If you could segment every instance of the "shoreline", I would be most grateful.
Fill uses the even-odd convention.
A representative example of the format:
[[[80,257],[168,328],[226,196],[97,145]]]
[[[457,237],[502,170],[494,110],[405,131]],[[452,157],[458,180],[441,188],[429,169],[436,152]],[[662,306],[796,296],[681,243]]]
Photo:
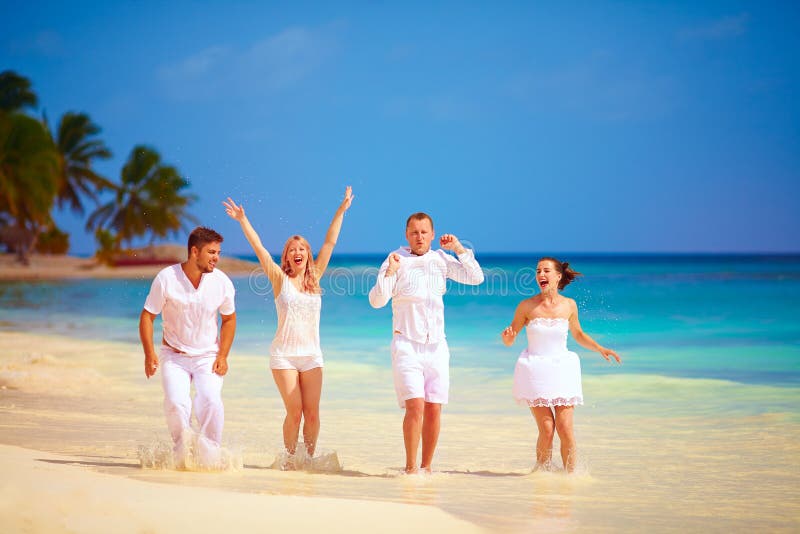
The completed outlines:
[[[169,257],[184,258],[180,260],[165,259],[162,264],[112,267],[98,263],[95,258],[85,258],[67,255],[55,255],[31,254],[30,264],[26,266],[18,263],[15,254],[0,254],[0,281],[47,281],[81,279],[152,279],[161,269],[175,263],[185,261],[185,249],[181,249],[183,256],[175,254]],[[260,268],[259,263],[232,257],[221,257],[217,267],[230,276],[247,275]]]
[[[134,249],[133,255],[163,259],[164,263],[156,265],[133,265],[112,267],[98,263],[94,257],[66,255],[31,254],[29,266],[18,264],[15,253],[0,253],[0,281],[41,281],[83,279],[143,279],[152,278],[165,266],[184,261],[186,254],[185,247],[180,245],[158,245],[151,248]],[[794,262],[800,259],[800,252],[722,253],[571,253],[563,255],[578,261],[582,258],[611,262],[641,261],[645,262],[670,260],[682,263],[711,262],[733,260],[742,261],[747,259],[759,264],[769,261]],[[258,262],[223,254],[217,267],[230,276],[246,276],[260,269]],[[505,259],[519,262],[522,266],[536,257],[535,253],[489,253],[481,253],[490,266],[492,261]],[[341,259],[367,259],[374,262],[384,254],[355,253],[336,255]]]

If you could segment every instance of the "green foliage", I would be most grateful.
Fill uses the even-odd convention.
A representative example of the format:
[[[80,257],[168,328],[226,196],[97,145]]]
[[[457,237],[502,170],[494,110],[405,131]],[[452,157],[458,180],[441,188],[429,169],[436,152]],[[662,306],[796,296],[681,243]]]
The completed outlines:
[[[149,235],[151,242],[182,230],[186,221],[196,221],[186,210],[197,198],[184,190],[190,186],[174,166],[162,164],[160,155],[154,149],[144,146],[135,147],[122,170],[120,184],[115,184],[92,170],[94,160],[111,158],[111,151],[98,137],[101,130],[85,113],[68,112],[63,115],[54,136],[45,120],[41,122],[20,112],[24,107],[35,107],[38,101],[29,80],[11,71],[0,72],[0,210],[1,242],[18,250],[22,262],[26,261],[30,247],[38,240],[37,250],[63,254],[69,247],[69,237],[54,226],[51,214],[53,208],[68,206],[77,213],[84,213],[83,198],[89,198],[97,203],[100,192],[113,191],[114,198],[96,209],[87,220],[86,229],[94,229],[99,248],[98,257],[111,258],[111,252],[119,249],[121,242]]]
[[[58,155],[50,137],[44,126],[38,121],[20,113],[0,111],[0,212],[7,213],[16,220],[18,225],[37,230],[51,222],[50,212],[56,195],[58,170]]]
[[[69,234],[62,231],[54,225],[51,228],[39,234],[35,247],[37,252],[47,254],[66,254],[69,249]]]
[[[121,184],[117,187],[115,199],[101,206],[90,215],[87,224],[87,229],[99,228],[112,229],[116,234],[117,244],[123,241],[130,242],[133,238],[150,235],[151,242],[157,238],[165,237],[183,229],[185,220],[195,220],[186,211],[189,205],[196,200],[196,196],[182,192],[190,185],[178,172],[175,167],[162,164],[160,155],[154,149],[144,146],[135,146],[121,172]]]
[[[97,202],[97,192],[114,189],[114,185],[107,179],[96,173],[91,167],[94,159],[107,159],[111,157],[111,152],[102,141],[96,138],[101,129],[84,113],[67,112],[62,116],[55,141],[60,156],[60,168],[58,190],[56,199],[59,207],[68,204],[75,213],[84,213],[84,208],[81,197],[85,196]]]
[[[16,111],[26,107],[36,107],[38,100],[36,94],[32,91],[30,81],[26,78],[19,75],[13,71],[8,70],[0,73],[0,110],[9,111]]]
[[[96,258],[101,262],[108,265],[112,264],[115,255],[117,250],[117,245],[118,241],[116,236],[111,231],[99,228],[95,232],[95,239],[98,245],[95,255]]]

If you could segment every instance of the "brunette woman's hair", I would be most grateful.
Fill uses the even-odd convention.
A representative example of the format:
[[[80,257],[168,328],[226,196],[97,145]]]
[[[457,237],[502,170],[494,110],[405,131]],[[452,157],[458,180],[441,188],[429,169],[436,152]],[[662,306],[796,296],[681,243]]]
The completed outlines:
[[[538,262],[547,261],[552,263],[557,271],[562,275],[562,277],[559,282],[558,289],[562,289],[570,283],[577,277],[582,275],[582,273],[575,271],[569,266],[569,262],[563,262],[553,257],[541,257]]]

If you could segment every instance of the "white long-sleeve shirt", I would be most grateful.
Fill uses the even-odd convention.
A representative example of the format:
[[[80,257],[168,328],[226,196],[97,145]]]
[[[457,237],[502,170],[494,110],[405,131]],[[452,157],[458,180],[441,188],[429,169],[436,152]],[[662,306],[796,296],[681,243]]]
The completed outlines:
[[[417,343],[436,343],[445,339],[443,294],[446,290],[446,279],[449,278],[462,284],[478,285],[484,281],[483,273],[471,250],[467,250],[456,258],[441,250],[430,250],[422,256],[413,255],[408,247],[402,247],[391,253],[400,255],[400,267],[394,275],[385,276],[389,263],[388,257],[381,266],[375,285],[369,293],[370,304],[375,308],[383,307],[392,299],[393,323],[393,330]]]

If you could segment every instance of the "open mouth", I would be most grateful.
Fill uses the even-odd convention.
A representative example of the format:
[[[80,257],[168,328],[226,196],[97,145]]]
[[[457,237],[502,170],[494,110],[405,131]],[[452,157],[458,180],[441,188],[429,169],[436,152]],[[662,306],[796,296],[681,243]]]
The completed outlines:
[[[303,260],[302,256],[295,256],[293,259],[293,261],[296,266],[300,266],[302,264]]]
[[[544,288],[548,286],[549,284],[550,283],[546,280],[539,280],[539,283],[540,287]]]

